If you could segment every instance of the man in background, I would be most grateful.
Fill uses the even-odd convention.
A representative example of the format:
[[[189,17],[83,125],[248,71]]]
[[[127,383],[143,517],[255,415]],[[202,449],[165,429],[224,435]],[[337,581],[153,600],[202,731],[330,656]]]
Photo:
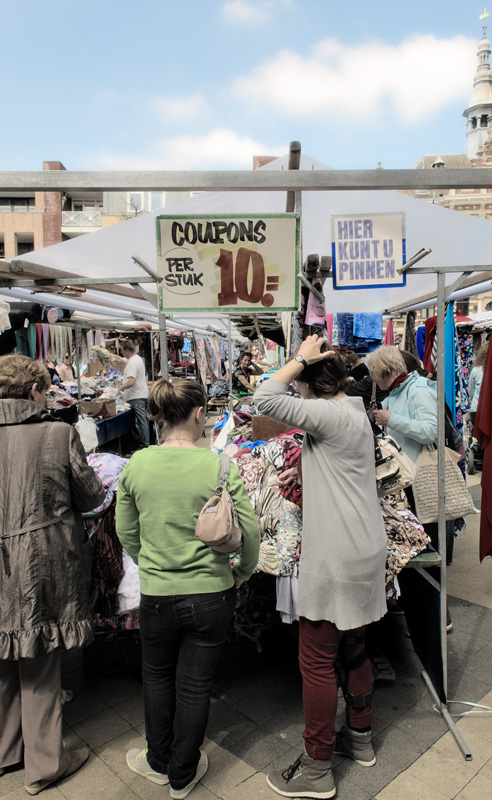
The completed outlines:
[[[113,355],[113,361],[124,363],[123,384],[119,387],[124,397],[134,411],[135,417],[135,428],[141,448],[148,447],[150,442],[149,435],[149,422],[147,416],[147,401],[149,394],[145,373],[145,366],[141,357],[137,354],[135,345],[129,338],[120,342],[123,358]]]

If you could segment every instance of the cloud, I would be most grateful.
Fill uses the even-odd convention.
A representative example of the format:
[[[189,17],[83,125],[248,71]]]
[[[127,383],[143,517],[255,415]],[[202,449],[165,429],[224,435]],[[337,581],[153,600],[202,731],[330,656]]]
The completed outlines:
[[[119,170],[188,170],[211,169],[252,169],[253,155],[264,154],[281,155],[288,151],[288,146],[271,147],[246,136],[241,136],[231,129],[217,128],[204,134],[194,136],[187,134],[172,138],[164,138],[154,142],[150,148],[152,152],[148,155],[108,154],[90,158],[90,163],[100,169]]]
[[[288,8],[292,6],[292,0],[251,0],[247,3],[246,0],[229,0],[222,6],[222,13],[226,21],[234,23],[261,24],[268,22],[278,9]]]
[[[265,106],[289,117],[301,114],[330,115],[333,125],[343,127],[357,125],[364,127],[377,124],[378,116],[389,103],[396,115],[396,121],[409,124],[420,122],[455,100],[466,98],[470,91],[476,60],[476,41],[461,35],[439,40],[432,35],[416,35],[395,46],[379,42],[350,46],[329,38],[318,43],[307,58],[289,50],[280,51],[273,59],[260,65],[249,75],[238,78],[231,83],[231,93],[235,100],[250,103],[259,113]]]
[[[209,108],[205,99],[201,94],[194,94],[187,97],[173,96],[163,97],[155,100],[153,106],[156,111],[163,121],[168,122],[181,122],[203,117],[209,113]]]

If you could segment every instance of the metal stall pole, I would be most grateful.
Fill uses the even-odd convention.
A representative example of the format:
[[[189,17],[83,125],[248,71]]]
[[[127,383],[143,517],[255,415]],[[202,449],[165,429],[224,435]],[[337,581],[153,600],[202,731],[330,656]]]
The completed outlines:
[[[437,277],[438,283],[437,326],[436,334],[437,342],[437,385],[438,459],[438,538],[439,552],[441,556],[440,622],[442,649],[443,675],[443,683],[444,693],[447,698],[447,631],[446,627],[447,619],[447,587],[446,572],[447,550],[445,510],[445,418],[445,279],[445,273],[439,272]]]
[[[169,378],[168,359],[167,340],[166,315],[163,313],[159,311],[158,312],[160,343],[161,365],[161,371],[162,377],[168,380]]]
[[[443,686],[446,699],[446,703],[442,703],[426,672],[421,674],[434,701],[462,753],[467,761],[472,761],[472,753],[458,730],[455,722],[448,709],[447,684],[447,672],[448,668],[447,651],[447,600],[446,557],[447,553],[445,507],[445,385],[445,344],[444,340],[445,326],[445,300],[446,296],[445,281],[445,271],[438,271],[438,278],[437,331],[437,384],[438,406],[438,531],[439,551],[441,556],[440,575],[441,579],[440,588],[440,614],[441,646],[443,670]]]
[[[153,332],[151,331],[153,330],[149,331],[150,335],[150,346],[151,368],[151,373],[152,381],[153,383],[155,379],[154,362],[153,338]]]
[[[78,409],[80,414],[81,402],[82,402],[81,391],[80,364],[80,359],[78,343],[79,335],[79,327],[77,323],[75,323],[75,327],[74,329],[76,346],[75,347],[76,360],[77,378]]]
[[[228,360],[229,364],[229,412],[232,416],[232,355],[233,354],[232,347],[232,324],[231,317],[232,316],[228,315],[228,336],[229,356]]]

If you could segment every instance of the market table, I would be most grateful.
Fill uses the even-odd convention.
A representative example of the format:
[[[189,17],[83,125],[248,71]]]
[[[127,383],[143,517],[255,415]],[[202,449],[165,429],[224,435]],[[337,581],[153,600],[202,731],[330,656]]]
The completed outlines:
[[[99,447],[109,442],[119,438],[125,434],[130,433],[134,427],[134,413],[132,408],[113,416],[98,420],[96,423],[98,438]]]

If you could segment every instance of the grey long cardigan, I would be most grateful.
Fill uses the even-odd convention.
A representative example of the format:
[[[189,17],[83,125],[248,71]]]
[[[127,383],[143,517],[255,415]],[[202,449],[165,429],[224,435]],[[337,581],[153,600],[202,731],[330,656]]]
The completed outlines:
[[[287,388],[283,383],[270,379],[262,384],[255,394],[254,402],[259,412],[306,432],[302,453],[303,503],[303,529],[297,607],[298,614],[311,620],[329,620],[341,630],[353,629],[379,619],[386,613],[385,570],[387,541],[376,487],[373,436],[361,397],[348,397],[339,400],[319,399],[297,399],[286,394]]]
[[[67,649],[88,644],[93,636],[92,614],[89,598],[90,570],[90,546],[84,531],[80,511],[87,511],[99,505],[105,497],[103,485],[87,462],[77,431],[69,425],[51,419],[47,411],[37,403],[25,400],[0,400],[0,660],[38,657],[54,650]]]

